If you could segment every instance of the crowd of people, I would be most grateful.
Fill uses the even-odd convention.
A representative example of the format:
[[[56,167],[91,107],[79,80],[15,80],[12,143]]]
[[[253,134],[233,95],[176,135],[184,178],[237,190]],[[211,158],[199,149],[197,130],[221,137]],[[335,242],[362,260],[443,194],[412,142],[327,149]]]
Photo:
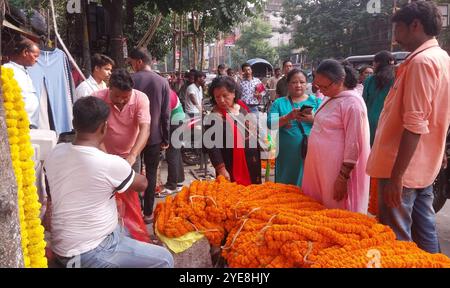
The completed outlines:
[[[331,59],[323,60],[315,71],[311,94],[308,90],[308,75],[286,60],[265,85],[253,75],[252,67],[246,63],[241,66],[242,75],[224,65],[218,66],[216,78],[206,87],[206,74],[195,69],[168,79],[151,70],[151,57],[144,48],[131,50],[128,61],[133,73],[125,69],[114,69],[115,62],[104,54],[92,57],[92,75],[77,87],[74,98],[73,124],[76,134],[75,142],[58,145],[44,163],[52,207],[52,248],[62,265],[79,256],[83,267],[173,267],[173,257],[165,248],[133,240],[120,230],[114,198],[115,193],[138,193],[143,196],[143,220],[152,224],[155,197],[173,194],[180,190],[185,180],[180,150],[171,137],[186,119],[208,114],[204,133],[220,125],[222,131],[212,137],[214,144],[204,147],[217,174],[242,185],[262,183],[260,135],[254,128],[260,118],[258,107],[264,94],[274,90],[275,97],[267,116],[267,127],[278,132],[275,182],[295,185],[330,209],[342,209],[368,214],[370,180],[379,182],[379,220],[392,228],[400,240],[416,242],[420,248],[432,253],[439,252],[433,201],[432,185],[445,159],[445,140],[450,122],[450,58],[436,40],[443,25],[436,5],[427,1],[415,1],[405,6],[394,15],[396,41],[411,55],[397,67],[393,55],[387,51],[376,53],[372,66],[358,67],[359,71],[347,63]],[[37,108],[35,101],[27,101],[34,93],[25,67],[32,66],[39,54],[38,46],[28,41],[18,46],[9,67],[13,68],[23,91],[28,114],[32,120]],[[157,174],[161,151],[165,151],[168,164],[168,179],[160,195],[155,194]],[[207,95],[212,103],[211,113],[206,113],[202,103]],[[145,166],[145,178],[141,175]]]

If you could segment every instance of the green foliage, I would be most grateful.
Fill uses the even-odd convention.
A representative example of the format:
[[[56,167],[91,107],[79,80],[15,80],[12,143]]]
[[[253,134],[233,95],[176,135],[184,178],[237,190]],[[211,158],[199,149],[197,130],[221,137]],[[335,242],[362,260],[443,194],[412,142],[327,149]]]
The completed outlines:
[[[290,58],[291,52],[291,51],[294,47],[292,45],[288,44],[284,45],[283,45],[277,48],[278,54],[278,56],[281,62],[285,60]]]
[[[287,24],[294,23],[295,30],[293,38],[297,47],[304,47],[309,55],[314,58],[339,57],[346,57],[352,54],[371,54],[383,49],[389,49],[391,28],[390,21],[392,6],[392,0],[382,1],[382,13],[377,15],[367,13],[367,4],[369,0],[285,0],[284,4],[285,12],[283,16]]]
[[[240,63],[234,63],[238,65],[243,63],[249,59],[256,58],[262,58],[274,64],[277,63],[279,57],[275,48],[271,47],[268,42],[272,35],[271,25],[258,18],[251,20],[251,24],[243,28],[241,36],[237,42],[236,41],[236,46],[233,50],[232,55],[233,61],[240,61]]]
[[[149,48],[153,55],[161,60],[169,51],[173,43],[172,31],[170,29],[171,17],[171,13],[175,13],[180,15],[196,11],[201,15],[199,24],[200,29],[196,31],[192,26],[191,21],[189,24],[189,31],[197,34],[198,37],[201,32],[205,35],[205,41],[208,42],[216,38],[220,32],[226,33],[231,31],[234,26],[245,21],[250,17],[254,16],[254,11],[260,11],[264,0],[250,0],[248,1],[240,0],[151,0],[136,0],[135,17],[135,27],[126,34],[133,43],[137,43],[148,28],[149,23],[154,20],[158,11],[165,15],[164,19],[158,28],[157,33]],[[254,6],[254,10],[250,10],[250,4]]]
[[[134,12],[134,22],[132,27],[128,27],[123,31],[128,39],[128,43],[130,48],[134,47],[142,39],[152,23],[154,23],[159,13],[156,7],[149,0],[135,7]],[[147,49],[149,50],[152,56],[159,60],[163,59],[165,55],[169,52],[172,46],[172,39],[173,37],[171,27],[171,17],[169,15],[163,17]]]
[[[440,35],[439,36],[439,41],[442,47],[446,48],[449,53],[450,51],[450,29],[448,26],[447,28],[443,29]],[[437,3],[446,4],[450,2],[449,0],[436,0],[435,2]]]

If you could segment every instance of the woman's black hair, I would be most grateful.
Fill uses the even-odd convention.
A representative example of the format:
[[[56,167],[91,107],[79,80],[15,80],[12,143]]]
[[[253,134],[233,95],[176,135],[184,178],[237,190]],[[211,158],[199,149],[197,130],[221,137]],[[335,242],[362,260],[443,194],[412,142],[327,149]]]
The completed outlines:
[[[364,64],[366,65],[362,65],[358,70],[359,74],[361,74],[365,72],[366,70],[370,68],[371,69],[372,69],[374,68],[370,65]]]
[[[293,69],[288,73],[286,78],[288,83],[289,83],[294,75],[298,74],[302,74],[304,75],[306,80],[308,79],[308,77],[305,71],[295,68]]]
[[[226,88],[227,91],[235,94],[234,102],[236,103],[241,97],[241,90],[239,86],[232,77],[228,76],[220,76],[213,79],[213,80],[209,86],[208,93],[211,99],[212,104],[216,105],[217,104],[215,101],[214,94],[214,90],[218,88]]]
[[[76,101],[73,107],[73,126],[77,132],[88,133],[94,133],[102,123],[104,123],[108,118],[110,113],[110,109],[106,103],[99,98],[92,96],[84,97]]]
[[[317,69],[316,73],[323,75],[335,83],[340,81],[344,81],[344,86],[350,89],[356,88],[358,81],[357,74],[355,70],[352,66],[348,65],[343,65],[337,61],[333,59],[328,59],[321,62],[321,63]]]
[[[394,70],[395,57],[388,51],[382,51],[377,53],[374,58],[374,62],[379,63],[375,71],[374,76],[376,83],[377,90],[381,90],[385,87],[391,84],[395,77]]]

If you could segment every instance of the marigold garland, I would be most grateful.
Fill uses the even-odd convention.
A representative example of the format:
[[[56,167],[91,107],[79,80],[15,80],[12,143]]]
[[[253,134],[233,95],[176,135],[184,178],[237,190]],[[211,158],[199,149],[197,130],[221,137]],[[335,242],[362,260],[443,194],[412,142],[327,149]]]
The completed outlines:
[[[9,139],[12,163],[18,187],[18,205],[24,261],[25,268],[46,268],[48,264],[45,255],[46,242],[44,240],[44,229],[39,218],[41,205],[39,201],[35,184],[36,179],[35,175],[34,164],[32,158],[34,151],[30,142],[29,123],[28,116],[25,110],[21,90],[13,76],[13,70],[2,67],[1,74],[7,130]]]
[[[376,216],[378,213],[378,179],[374,178],[371,178],[370,181],[370,192],[369,203],[368,212]]]
[[[205,235],[213,246],[222,247],[222,254],[231,268],[274,268],[307,267],[322,268],[341,267],[358,268],[371,267],[373,259],[368,256],[368,251],[376,251],[380,256],[379,267],[450,267],[450,259],[442,254],[429,254],[418,248],[415,244],[396,241],[394,233],[389,227],[379,224],[376,219],[360,214],[342,210],[328,210],[319,203],[303,194],[299,188],[287,185],[270,183],[245,187],[226,181],[222,176],[215,181],[194,181],[190,187],[186,187],[174,198],[168,197],[165,203],[159,203],[155,211],[156,223],[155,229],[168,237],[179,237],[189,232],[198,231]]]
[[[261,163],[261,168],[265,170],[266,170],[268,162],[270,164],[270,168],[273,169],[274,169],[276,164],[276,160],[274,159],[269,159],[267,160],[262,160]]]

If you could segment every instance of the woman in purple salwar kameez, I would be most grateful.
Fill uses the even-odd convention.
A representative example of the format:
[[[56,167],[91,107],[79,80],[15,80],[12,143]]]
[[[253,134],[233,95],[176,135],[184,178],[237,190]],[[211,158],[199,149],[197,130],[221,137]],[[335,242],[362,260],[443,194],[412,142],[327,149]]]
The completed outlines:
[[[304,193],[312,197],[330,209],[342,209],[367,214],[369,195],[369,177],[365,172],[367,160],[370,152],[370,132],[366,106],[363,100],[355,89],[357,82],[356,74],[352,67],[344,66],[334,60],[324,60],[318,68],[314,83],[328,99],[316,113],[313,128],[309,138],[308,149],[305,165],[303,188]]]

